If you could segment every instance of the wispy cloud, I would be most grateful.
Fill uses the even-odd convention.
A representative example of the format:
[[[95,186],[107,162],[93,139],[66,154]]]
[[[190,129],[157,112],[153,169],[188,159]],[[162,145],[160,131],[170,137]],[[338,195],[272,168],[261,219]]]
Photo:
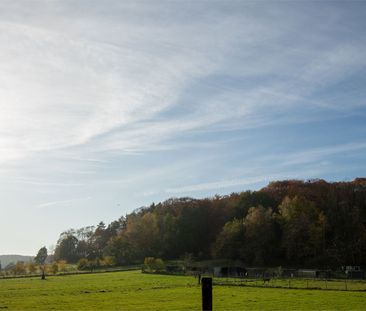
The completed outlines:
[[[212,182],[202,183],[184,186],[172,188],[168,188],[164,191],[169,194],[179,194],[190,193],[199,191],[214,190],[219,190],[235,186],[243,186],[250,185],[271,180],[266,176],[257,176],[255,177],[251,177],[239,179],[235,179],[218,181]]]
[[[43,209],[46,208],[63,206],[68,205],[71,203],[77,203],[77,202],[90,200],[93,197],[87,197],[83,198],[76,198],[64,200],[53,201],[40,204],[36,207],[39,209]]]
[[[66,187],[70,187],[81,186],[85,185],[83,183],[67,182],[58,182],[50,181],[40,180],[25,178],[15,178],[7,181],[9,183],[24,184],[42,186],[47,186]]]
[[[32,11],[24,7],[3,5],[0,37],[2,68],[0,99],[2,112],[0,118],[1,130],[9,133],[0,139],[1,159],[3,161],[25,156],[31,152],[53,150],[87,144],[94,148],[118,150],[129,152],[148,151],[163,142],[188,131],[228,126],[246,128],[267,125],[273,121],[273,110],[280,114],[303,108],[304,104],[329,108],[340,106],[338,102],[315,101],[311,98],[313,93],[344,78],[365,63],[365,41],[359,41],[356,46],[351,39],[332,40],[334,28],[342,17],[336,8],[329,8],[328,22],[315,35],[303,28],[300,20],[286,17],[278,21],[279,13],[274,5],[263,6],[232,4],[228,14],[221,12],[220,6],[207,8],[203,15],[187,24],[183,15],[172,17],[179,11],[179,4],[158,5],[142,2],[131,7],[114,3],[96,20],[94,11],[99,5],[93,2],[82,14],[81,22],[68,15],[72,8],[67,5],[54,5],[68,13],[61,16],[52,9],[48,12],[39,2]],[[227,87],[224,79],[212,84],[213,94],[196,92],[195,84],[210,85],[212,78],[230,76],[241,83]],[[193,91],[197,100],[184,103],[187,93]],[[201,4],[192,5],[187,15],[203,8]],[[177,107],[188,106],[182,115],[173,111]],[[168,120],[161,116],[166,110],[173,110]],[[299,11],[284,7],[285,11],[298,15]],[[299,38],[295,36],[301,26],[304,37]],[[323,37],[327,39],[328,45],[319,44]],[[18,12],[19,18],[14,18],[14,12]],[[147,7],[151,17],[146,16]],[[52,14],[56,18],[51,22]],[[50,17],[45,18],[46,11]],[[262,83],[257,85],[258,78]]]
[[[233,188],[258,185],[264,185],[276,180],[295,179],[323,178],[323,174],[328,174],[336,169],[331,165],[328,165],[331,156],[340,155],[347,156],[351,153],[358,152],[363,152],[366,148],[366,143],[359,142],[325,146],[317,148],[306,149],[304,150],[269,156],[258,157],[251,161],[250,167],[245,167],[245,174],[239,171],[239,176],[233,178],[187,185],[166,188],[163,192],[169,194],[176,194],[185,195],[197,192],[212,191],[224,191],[228,188]],[[146,192],[146,196],[156,194],[153,192]],[[212,177],[217,179],[217,176]]]
[[[348,154],[351,152],[361,151],[366,149],[366,142],[359,142],[355,143],[349,143],[338,145],[330,146],[326,146],[318,148],[314,148],[310,150],[306,150],[292,153],[283,155],[281,158],[284,164],[287,165],[303,164],[317,161],[328,160],[331,156],[339,154]]]

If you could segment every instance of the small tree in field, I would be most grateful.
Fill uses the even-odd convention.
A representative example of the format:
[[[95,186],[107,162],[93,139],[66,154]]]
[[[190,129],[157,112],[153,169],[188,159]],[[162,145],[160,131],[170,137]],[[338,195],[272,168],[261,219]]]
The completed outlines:
[[[38,252],[34,260],[38,265],[39,263],[40,268],[42,272],[41,279],[44,280],[45,278],[45,262],[47,258],[48,254],[47,252],[47,248],[46,247],[42,247]]]

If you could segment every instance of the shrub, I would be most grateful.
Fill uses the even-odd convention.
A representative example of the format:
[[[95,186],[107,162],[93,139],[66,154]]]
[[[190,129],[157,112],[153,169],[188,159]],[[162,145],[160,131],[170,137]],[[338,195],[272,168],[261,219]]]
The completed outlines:
[[[111,256],[106,256],[102,259],[104,260],[101,260],[100,264],[103,266],[110,267],[115,265],[116,263],[115,257]]]
[[[85,270],[89,268],[89,261],[87,259],[83,258],[79,260],[77,264],[77,269],[80,270]]]
[[[57,273],[59,270],[58,264],[55,262],[51,265],[51,270],[53,274],[57,274]]]
[[[13,269],[14,273],[14,274],[18,275],[25,274],[26,272],[26,267],[24,263],[24,262],[19,261],[19,263],[18,261]]]
[[[30,262],[29,264],[28,262],[28,270],[30,274],[34,274],[37,270],[37,266],[34,262]]]
[[[66,269],[67,265],[67,262],[65,260],[61,260],[59,261],[58,262],[58,267],[59,271],[64,272],[66,272],[67,268]]]
[[[144,261],[144,270],[146,270],[150,272],[159,272],[165,270],[165,265],[162,259],[161,258],[147,257],[146,257]]]
[[[100,260],[98,259],[94,260],[90,260],[83,258],[78,261],[77,268],[79,270],[90,270],[92,271],[97,268],[100,267]]]
[[[162,259],[160,258],[156,258],[154,263],[154,267],[155,271],[161,271],[165,270],[165,265]]]

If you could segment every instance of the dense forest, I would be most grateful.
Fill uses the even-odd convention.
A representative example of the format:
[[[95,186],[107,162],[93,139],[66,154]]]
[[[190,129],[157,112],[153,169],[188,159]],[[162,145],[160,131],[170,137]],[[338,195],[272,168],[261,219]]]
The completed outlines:
[[[358,178],[351,182],[338,182],[330,183],[323,180],[314,180],[302,181],[298,180],[276,181],[258,191],[248,191],[204,199],[182,198],[172,198],[160,203],[140,208],[106,226],[102,221],[96,226],[68,230],[61,234],[55,250],[55,259],[73,263],[85,258],[90,260],[113,259],[116,264],[125,264],[143,261],[145,257],[159,257],[165,259],[176,259],[190,256],[198,260],[211,259],[229,259],[242,260],[247,266],[274,266],[335,268],[345,265],[366,265],[366,178]]]

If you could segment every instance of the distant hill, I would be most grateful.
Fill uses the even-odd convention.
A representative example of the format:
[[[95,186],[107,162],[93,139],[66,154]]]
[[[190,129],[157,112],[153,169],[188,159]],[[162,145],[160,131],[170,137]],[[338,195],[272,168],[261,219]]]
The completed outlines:
[[[7,265],[12,262],[15,263],[19,261],[29,262],[30,261],[34,258],[33,256],[29,256],[17,255],[12,254],[10,255],[0,255],[0,261],[3,269],[6,265]]]

